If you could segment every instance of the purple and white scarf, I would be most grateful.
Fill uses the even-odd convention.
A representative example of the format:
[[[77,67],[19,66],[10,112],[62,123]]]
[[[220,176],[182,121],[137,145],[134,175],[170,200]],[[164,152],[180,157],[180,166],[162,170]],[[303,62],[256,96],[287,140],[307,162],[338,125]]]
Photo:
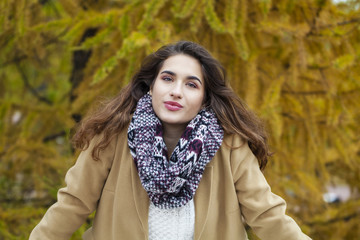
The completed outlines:
[[[130,150],[135,162],[142,185],[147,192],[150,199],[158,208],[174,208],[183,206],[192,199],[194,195],[206,166],[212,159],[222,143],[224,131],[218,121],[215,114],[212,109],[203,109],[190,121],[175,148],[169,160],[167,150],[163,137],[163,131],[161,122],[156,115],[152,106],[152,99],[150,95],[146,93],[138,102],[137,107],[128,129],[128,143]]]

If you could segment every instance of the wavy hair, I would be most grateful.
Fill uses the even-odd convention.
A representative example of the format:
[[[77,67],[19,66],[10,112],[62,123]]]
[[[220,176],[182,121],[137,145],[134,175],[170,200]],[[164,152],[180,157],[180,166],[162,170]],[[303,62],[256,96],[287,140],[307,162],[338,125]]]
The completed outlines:
[[[264,169],[270,154],[267,142],[267,137],[263,125],[259,119],[246,105],[228,85],[226,81],[226,72],[222,65],[203,47],[196,43],[188,41],[179,41],[177,43],[166,45],[144,58],[140,68],[132,78],[130,83],[120,91],[118,95],[109,101],[103,104],[96,112],[91,114],[83,120],[73,138],[74,146],[81,149],[86,149],[94,136],[101,133],[102,136],[100,140],[94,147],[92,156],[95,160],[99,160],[99,153],[107,147],[113,137],[127,127],[136,108],[137,103],[140,98],[149,91],[155,80],[161,67],[166,59],[174,55],[183,54],[193,57],[199,61],[204,78],[205,84],[205,104],[213,109],[226,133],[239,135],[247,141],[250,148],[259,161],[260,169]]]

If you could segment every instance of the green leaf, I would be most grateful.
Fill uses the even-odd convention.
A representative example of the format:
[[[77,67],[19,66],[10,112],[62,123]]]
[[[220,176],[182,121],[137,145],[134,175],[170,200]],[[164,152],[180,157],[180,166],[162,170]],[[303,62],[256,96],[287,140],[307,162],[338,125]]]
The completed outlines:
[[[210,0],[205,2],[205,17],[207,21],[212,29],[219,33],[224,33],[227,31],[214,9],[214,1],[212,0]]]
[[[356,57],[352,54],[345,54],[347,55],[343,55],[334,60],[334,63],[333,63],[335,67],[341,70],[343,70],[347,68],[352,66],[354,62],[355,58]]]

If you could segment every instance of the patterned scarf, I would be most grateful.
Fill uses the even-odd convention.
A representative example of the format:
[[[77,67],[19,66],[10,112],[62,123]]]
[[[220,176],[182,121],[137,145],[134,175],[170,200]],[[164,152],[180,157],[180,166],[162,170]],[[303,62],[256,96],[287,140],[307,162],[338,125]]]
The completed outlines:
[[[170,158],[167,157],[167,149],[163,137],[163,131],[161,122],[155,114],[152,105],[152,99],[150,95],[146,93],[138,102],[137,107],[128,129],[128,143],[130,150],[135,162],[142,185],[147,192],[150,199],[158,208],[174,208],[183,206],[192,199],[194,195],[206,166],[214,156],[222,143],[224,131],[218,122],[215,114],[212,109],[203,109],[190,121],[175,148]]]

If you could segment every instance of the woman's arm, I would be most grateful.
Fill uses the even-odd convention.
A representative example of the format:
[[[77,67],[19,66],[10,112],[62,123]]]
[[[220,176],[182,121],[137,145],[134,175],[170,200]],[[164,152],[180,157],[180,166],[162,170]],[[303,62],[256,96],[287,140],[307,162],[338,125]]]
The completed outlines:
[[[95,161],[91,156],[92,150],[96,141],[101,137],[96,136],[91,142],[89,147],[85,151],[81,152],[75,164],[67,173],[65,178],[66,186],[58,191],[57,202],[49,208],[40,223],[35,227],[30,236],[30,240],[61,240],[69,239],[72,235],[84,222],[89,214],[95,210],[105,182],[111,167],[115,151],[115,147],[116,141],[112,141],[106,149],[100,153],[100,161]]]
[[[247,223],[253,230],[257,236],[264,240],[308,240],[310,238],[304,234],[294,220],[285,214],[286,204],[282,198],[272,193],[270,187],[259,168],[259,165],[257,160],[251,151],[247,143],[245,143],[238,137],[234,137],[233,146],[240,146],[242,147],[233,149],[231,155],[231,161],[235,186],[242,213]]]

